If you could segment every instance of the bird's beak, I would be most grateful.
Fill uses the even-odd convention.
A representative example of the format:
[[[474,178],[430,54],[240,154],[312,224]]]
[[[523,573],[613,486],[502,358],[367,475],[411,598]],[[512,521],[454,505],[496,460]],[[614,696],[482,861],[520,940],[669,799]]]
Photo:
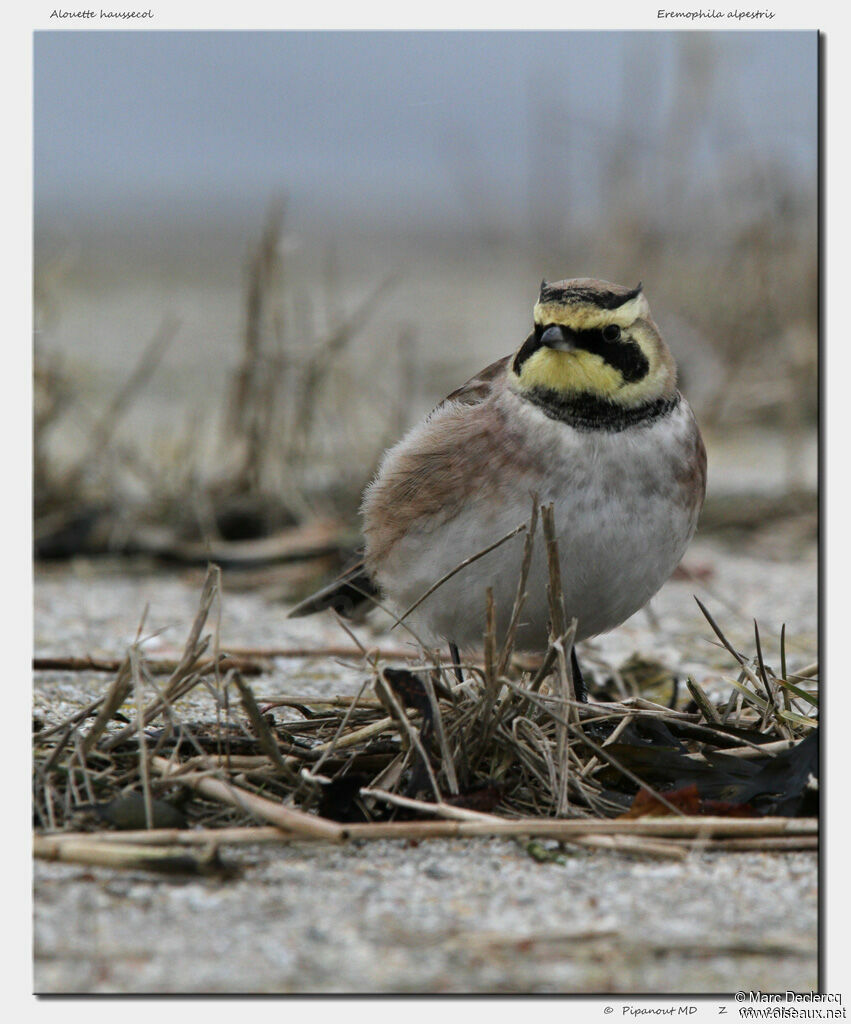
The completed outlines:
[[[541,344],[546,347],[556,350],[565,351],[573,351],[576,347],[576,339],[574,333],[564,326],[558,325],[554,325],[547,328],[541,336]]]

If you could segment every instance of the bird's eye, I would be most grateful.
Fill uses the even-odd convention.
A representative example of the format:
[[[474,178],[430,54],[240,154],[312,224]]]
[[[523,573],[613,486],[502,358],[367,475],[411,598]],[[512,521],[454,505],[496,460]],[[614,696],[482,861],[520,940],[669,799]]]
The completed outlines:
[[[602,335],[605,341],[612,342],[619,340],[621,333],[621,328],[615,324],[610,324],[605,327],[602,332]]]

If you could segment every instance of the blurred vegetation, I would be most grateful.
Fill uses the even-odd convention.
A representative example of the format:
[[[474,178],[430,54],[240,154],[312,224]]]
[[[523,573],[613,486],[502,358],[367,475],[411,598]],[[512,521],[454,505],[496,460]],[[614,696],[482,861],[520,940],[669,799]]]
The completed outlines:
[[[200,237],[183,239],[195,259],[160,250],[134,253],[132,239],[99,247],[76,238],[65,247],[37,234],[35,276],[35,552],[46,557],[96,550],[174,552],[176,543],[265,537],[325,515],[353,524],[358,498],[384,449],[464,377],[520,344],[540,277],[596,276],[632,285],[643,279],[656,317],[679,362],[682,381],[712,448],[750,431],[769,431],[788,449],[786,490],[801,489],[802,442],[816,430],[818,410],[818,254],[815,180],[801,184],[777,155],[748,145],[724,146],[728,160],[706,160],[704,124],[719,92],[711,40],[686,33],[663,132],[645,133],[634,113],[635,95],[658,95],[657,71],[639,45],[627,50],[629,87],[617,125],[586,124],[572,116],[568,99],[539,104],[540,83],[529,77],[528,217],[523,228],[509,228],[484,188],[488,173],[460,136],[447,135],[447,164],[470,215],[455,231],[395,228],[337,237],[334,243],[297,237],[283,201],[271,204],[265,223],[246,247],[226,232],[214,244],[219,262],[244,268],[241,294],[230,284],[219,293],[240,303],[239,330],[220,332],[227,345],[182,350],[180,373],[168,364],[183,327],[154,308],[162,324],[141,350],[138,339],[112,339],[108,358],[94,357],[79,316],[71,329],[62,320],[84,292],[93,334],[110,335],[105,290],[121,288],[152,294],[172,272],[188,281],[176,314],[212,327],[216,312],[204,310],[213,260]],[[572,202],[570,182],[591,168],[594,197]],[[150,429],[140,429],[135,407],[149,408]]]

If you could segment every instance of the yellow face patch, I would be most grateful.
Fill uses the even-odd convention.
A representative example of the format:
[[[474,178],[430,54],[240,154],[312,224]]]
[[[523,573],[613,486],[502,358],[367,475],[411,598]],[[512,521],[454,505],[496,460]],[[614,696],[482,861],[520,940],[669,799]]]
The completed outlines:
[[[519,376],[511,372],[522,391],[541,388],[561,394],[575,392],[587,392],[603,397],[612,397],[623,385],[623,378],[618,370],[604,361],[601,357],[581,349],[567,352],[542,347],[523,363]]]

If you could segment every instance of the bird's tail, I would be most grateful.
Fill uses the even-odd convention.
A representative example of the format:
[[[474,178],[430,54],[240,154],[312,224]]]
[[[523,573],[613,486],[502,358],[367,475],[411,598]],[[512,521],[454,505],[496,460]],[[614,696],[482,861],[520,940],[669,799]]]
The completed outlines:
[[[362,558],[347,569],[340,576],[294,607],[288,614],[288,618],[304,617],[329,608],[333,609],[345,618],[356,618],[368,611],[379,595],[379,591],[367,571]]]

